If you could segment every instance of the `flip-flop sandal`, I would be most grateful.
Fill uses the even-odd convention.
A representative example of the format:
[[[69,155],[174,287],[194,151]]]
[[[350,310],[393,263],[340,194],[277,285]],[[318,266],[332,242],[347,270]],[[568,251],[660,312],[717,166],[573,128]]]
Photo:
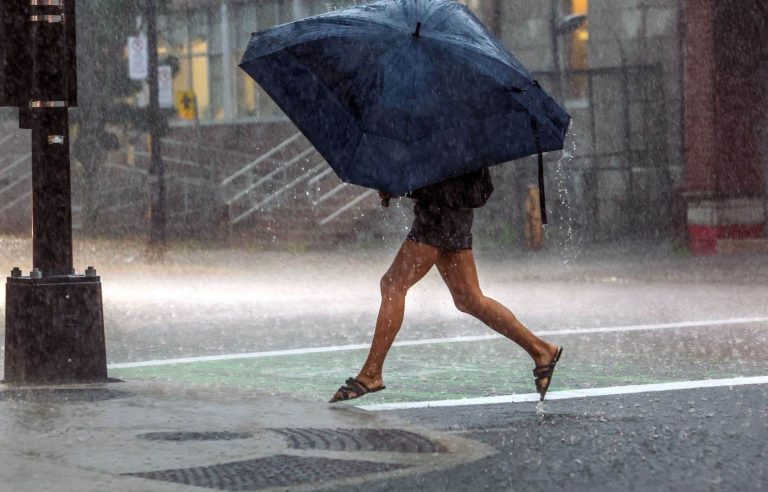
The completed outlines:
[[[336,394],[329,402],[330,403],[355,399],[370,393],[372,393],[386,389],[383,385],[377,388],[371,389],[363,383],[355,378],[349,378],[345,381],[345,385],[341,386],[337,392],[337,393],[341,393],[337,398]]]
[[[538,383],[544,379],[548,379],[547,385],[543,387],[539,387],[539,384],[536,385],[538,391],[540,395],[540,401],[543,401],[548,389],[551,384],[554,371],[556,364],[559,360],[563,351],[562,345],[558,350],[552,362],[546,365],[538,366],[533,370],[533,374],[536,379],[535,382]]]

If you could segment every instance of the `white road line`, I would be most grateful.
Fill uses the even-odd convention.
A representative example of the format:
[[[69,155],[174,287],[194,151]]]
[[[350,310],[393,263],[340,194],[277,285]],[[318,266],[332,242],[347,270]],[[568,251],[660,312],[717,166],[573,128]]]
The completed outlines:
[[[145,367],[204,362],[245,359],[335,352],[368,349],[370,344],[352,344],[338,346],[316,347],[282,350],[192,357],[109,364],[107,368],[114,369]],[[574,335],[601,333],[643,331],[666,330],[680,328],[699,328],[715,326],[768,322],[768,317],[754,317],[750,318],[735,318],[715,320],[707,320],[654,324],[602,327],[540,331],[536,332],[537,336]],[[434,344],[457,343],[484,341],[503,338],[499,335],[480,335],[478,336],[465,336],[416,340],[395,342],[393,345],[398,347]]]
[[[768,384],[768,375],[758,377],[743,377],[724,379],[685,381],[667,383],[621,386],[562,391],[552,391],[547,393],[547,401],[569,399],[657,392],[704,388],[724,387]],[[529,393],[500,396],[445,400],[360,405],[356,408],[372,411],[433,408],[438,407],[450,407],[529,402],[538,402],[540,396],[536,393]]]

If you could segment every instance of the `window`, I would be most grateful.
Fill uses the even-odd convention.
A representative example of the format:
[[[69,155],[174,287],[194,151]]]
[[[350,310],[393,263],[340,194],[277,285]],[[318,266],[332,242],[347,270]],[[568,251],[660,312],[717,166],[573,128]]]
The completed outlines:
[[[169,16],[158,20],[158,43],[160,55],[172,55],[179,59],[179,72],[173,80],[173,89],[175,94],[184,91],[194,90],[200,119],[210,119],[212,114],[210,73],[209,69],[210,61],[209,43],[210,35],[209,22],[210,18],[207,9],[197,9],[193,11],[185,10],[175,12]]]
[[[285,118],[282,112],[263,90],[244,72],[238,66],[252,33],[283,23],[292,22],[297,17],[311,16],[365,2],[361,0],[273,0],[227,1],[224,10],[220,1],[209,0],[208,4],[193,8],[176,10],[158,19],[159,49],[161,57],[171,55],[178,58],[180,69],[173,82],[174,94],[193,90],[197,100],[199,120],[204,121],[225,121],[229,118],[249,118],[264,119]],[[467,0],[472,4],[481,0]],[[222,11],[227,13],[226,18],[222,18]],[[221,38],[228,32],[228,39]]]

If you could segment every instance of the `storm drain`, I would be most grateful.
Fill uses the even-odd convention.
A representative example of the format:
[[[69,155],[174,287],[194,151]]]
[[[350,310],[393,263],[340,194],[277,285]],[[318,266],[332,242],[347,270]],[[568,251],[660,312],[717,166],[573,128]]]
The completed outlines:
[[[199,467],[127,474],[126,475],[177,483],[186,485],[231,491],[243,491],[271,487],[292,486],[316,482],[358,477],[362,475],[391,471],[410,467],[409,465],[333,459],[284,455],[278,455],[270,457]]]
[[[286,428],[284,429],[270,429],[281,434],[287,438],[290,448],[304,450],[361,451],[395,452],[408,453],[441,453],[447,451],[445,447],[425,437],[415,433],[396,429],[326,429],[304,428]]]
[[[9,389],[0,391],[0,401],[50,402],[51,403],[84,402],[103,401],[118,398],[133,396],[131,393],[101,388],[68,388],[64,389]]]
[[[138,438],[156,441],[175,441],[179,442],[188,441],[225,441],[251,438],[254,435],[250,433],[222,432],[154,432],[137,435]]]

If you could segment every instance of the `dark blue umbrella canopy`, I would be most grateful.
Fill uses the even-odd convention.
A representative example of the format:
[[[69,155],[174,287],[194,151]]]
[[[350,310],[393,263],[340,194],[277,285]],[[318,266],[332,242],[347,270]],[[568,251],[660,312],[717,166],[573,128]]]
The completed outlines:
[[[448,178],[543,151],[562,150],[570,116],[544,92],[518,60],[499,42],[465,6],[452,0],[386,0],[368,5],[349,8],[286,24],[253,34],[240,65],[275,101],[344,181],[400,195]]]

